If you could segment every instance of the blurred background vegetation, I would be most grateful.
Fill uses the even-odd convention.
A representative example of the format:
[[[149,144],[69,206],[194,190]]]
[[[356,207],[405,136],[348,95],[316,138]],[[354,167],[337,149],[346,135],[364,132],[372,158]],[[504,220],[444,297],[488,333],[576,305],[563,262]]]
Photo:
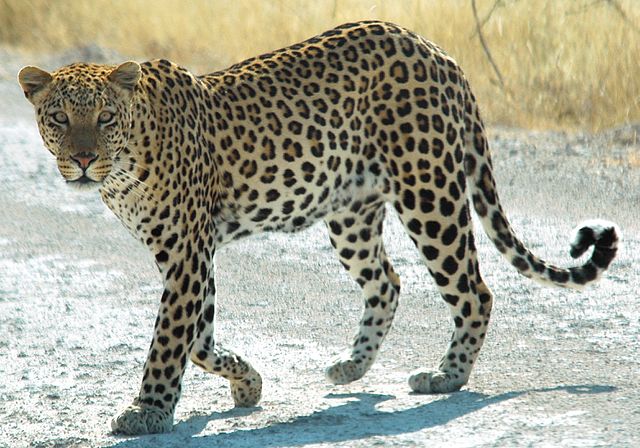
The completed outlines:
[[[0,0],[0,48],[15,50],[27,58],[92,45],[116,51],[124,58],[147,59],[165,57],[201,73],[217,70],[248,57],[297,42],[341,23],[369,19],[392,21],[414,31],[435,42],[457,59],[467,74],[484,110],[488,122],[532,128],[599,130],[624,123],[640,121],[640,0],[477,0],[475,17],[471,0],[201,0]],[[492,55],[496,69],[491,65],[487,51]],[[476,31],[480,23],[481,35]]]

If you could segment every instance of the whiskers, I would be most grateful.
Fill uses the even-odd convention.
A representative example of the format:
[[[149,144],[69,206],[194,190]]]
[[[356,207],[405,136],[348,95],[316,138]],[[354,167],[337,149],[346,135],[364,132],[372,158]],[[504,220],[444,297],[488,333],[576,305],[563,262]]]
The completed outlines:
[[[138,163],[132,161],[128,163],[132,168],[136,168],[142,171],[149,171],[149,168],[138,164]]]
[[[153,193],[155,188],[141,180],[128,171],[123,168],[119,168],[111,173],[108,179],[113,186],[114,187],[121,192],[129,192],[134,195],[137,199],[148,201],[157,202]],[[138,167],[145,170],[147,168]]]

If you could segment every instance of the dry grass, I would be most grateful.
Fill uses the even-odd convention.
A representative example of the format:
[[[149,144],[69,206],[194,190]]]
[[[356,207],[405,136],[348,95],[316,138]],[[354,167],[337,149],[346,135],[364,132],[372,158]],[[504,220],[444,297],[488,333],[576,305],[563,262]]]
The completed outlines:
[[[167,57],[201,72],[221,68],[244,58],[298,41],[343,22],[374,18],[392,21],[415,31],[439,44],[458,60],[468,75],[489,122],[537,128],[578,128],[596,130],[625,122],[640,121],[640,77],[638,73],[640,50],[640,3],[636,0],[618,0],[627,20],[606,0],[501,0],[483,30],[488,44],[505,79],[506,89],[501,89],[477,38],[472,36],[475,25],[469,0],[239,0],[235,1],[177,0],[56,0],[0,0],[0,43],[28,51],[48,52],[91,43],[111,48],[138,59]],[[478,0],[479,16],[485,17],[496,0]]]

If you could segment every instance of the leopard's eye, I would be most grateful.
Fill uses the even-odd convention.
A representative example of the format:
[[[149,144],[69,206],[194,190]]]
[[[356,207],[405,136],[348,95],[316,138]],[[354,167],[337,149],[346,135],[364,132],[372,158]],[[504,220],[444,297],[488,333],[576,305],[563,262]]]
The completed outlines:
[[[98,117],[98,123],[102,125],[110,124],[113,120],[115,116],[114,112],[104,110],[100,113]]]
[[[64,112],[60,111],[59,111],[52,114],[51,117],[54,122],[55,123],[59,125],[65,125],[69,122],[68,117]]]

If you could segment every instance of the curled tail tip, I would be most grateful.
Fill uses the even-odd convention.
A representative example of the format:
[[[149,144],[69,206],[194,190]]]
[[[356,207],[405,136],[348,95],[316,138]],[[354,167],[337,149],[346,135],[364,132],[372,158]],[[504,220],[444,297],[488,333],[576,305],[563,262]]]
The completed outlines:
[[[571,244],[570,255],[574,258],[578,258],[588,250],[591,246],[595,246],[594,255],[598,260],[600,267],[606,268],[613,259],[617,250],[620,235],[620,231],[618,227],[615,223],[604,220],[589,220],[579,224],[574,231],[574,235]],[[599,253],[596,257],[596,251]]]

